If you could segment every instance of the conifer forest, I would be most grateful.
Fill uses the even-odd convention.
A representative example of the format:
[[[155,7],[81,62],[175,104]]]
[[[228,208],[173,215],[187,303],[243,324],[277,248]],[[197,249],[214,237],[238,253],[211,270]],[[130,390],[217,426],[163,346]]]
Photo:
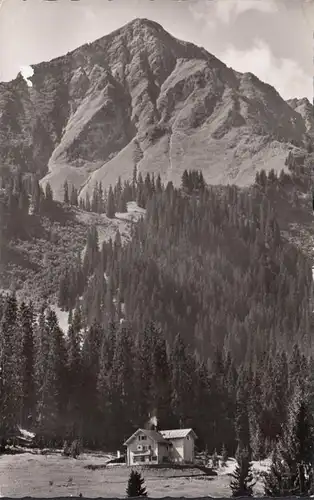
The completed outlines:
[[[64,333],[48,298],[43,295],[43,302],[19,301],[17,290],[2,294],[0,304],[0,435],[6,441],[18,425],[35,431],[37,446],[61,446],[65,439],[79,439],[87,448],[115,450],[139,427],[143,428],[151,415],[157,416],[160,428],[193,428],[198,436],[198,450],[224,451],[231,456],[238,455],[238,470],[232,484],[235,492],[251,494],[250,484],[236,485],[250,473],[250,461],[272,456],[272,466],[264,486],[267,496],[284,496],[312,492],[314,383],[314,359],[311,260],[283,235],[286,206],[296,205],[295,186],[306,190],[307,176],[290,165],[290,173],[258,172],[253,187],[242,189],[235,186],[207,186],[200,171],[184,171],[180,188],[162,184],[159,176],[142,175],[135,170],[132,182],[119,182],[107,191],[96,183],[92,198],[79,199],[76,189],[65,183],[63,203],[55,202],[49,184],[43,189],[34,177],[19,173],[1,176],[1,263],[10,260],[10,245],[17,239],[26,239],[41,230],[42,220],[67,209],[105,214],[109,219],[126,210],[127,202],[134,201],[147,212],[133,227],[130,240],[123,244],[118,230],[114,238],[100,244],[96,227],[89,228],[85,253],[64,263],[55,292],[59,308],[68,313],[68,330]]]

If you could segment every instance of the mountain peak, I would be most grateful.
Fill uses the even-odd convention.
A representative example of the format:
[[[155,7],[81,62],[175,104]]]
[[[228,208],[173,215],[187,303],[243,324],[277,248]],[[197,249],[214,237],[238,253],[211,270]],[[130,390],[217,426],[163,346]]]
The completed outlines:
[[[115,30],[109,34],[103,36],[94,42],[90,42],[93,44],[102,41],[107,41],[113,38],[126,35],[128,33],[134,34],[142,32],[146,32],[148,31],[152,34],[156,34],[161,33],[167,36],[170,36],[162,26],[156,22],[145,18],[135,18],[121,27]]]
[[[96,181],[102,183],[104,187],[114,184],[119,176],[122,180],[131,178],[134,165],[144,175],[149,172],[160,173],[163,180],[179,184],[184,169],[197,168],[202,170],[206,181],[213,184],[230,182],[244,185],[253,182],[257,168],[281,170],[291,143],[299,144],[313,121],[304,102],[285,102],[271,86],[264,83],[250,73],[242,74],[231,69],[205,50],[190,43],[176,39],[159,24],[146,18],[136,18],[112,33],[53,60],[33,66],[32,88],[27,87],[22,80],[14,86],[7,84],[0,86],[0,161],[7,164],[20,165],[23,170],[46,174],[43,184],[49,181],[57,198],[62,198],[64,180],[81,190],[81,196],[91,192]]]
[[[92,42],[84,45],[75,50],[78,50],[83,47],[88,46],[99,43],[102,41],[109,42],[113,39],[117,37],[129,35],[129,36],[136,35],[143,33],[148,32],[152,35],[158,36],[158,34],[165,36],[169,38],[172,38],[170,34],[158,23],[149,19],[145,18],[135,18],[122,26]]]
[[[157,31],[162,31],[166,33],[166,32],[162,26],[158,23],[147,18],[136,18],[129,22],[121,28],[119,29],[124,29],[129,26],[149,28],[153,29]]]

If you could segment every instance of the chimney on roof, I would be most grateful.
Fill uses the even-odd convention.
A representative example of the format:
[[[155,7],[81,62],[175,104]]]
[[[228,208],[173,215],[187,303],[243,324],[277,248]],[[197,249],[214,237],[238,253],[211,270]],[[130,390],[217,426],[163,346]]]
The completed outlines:
[[[150,430],[157,430],[158,422],[156,415],[153,414],[149,419],[147,425],[147,429]]]

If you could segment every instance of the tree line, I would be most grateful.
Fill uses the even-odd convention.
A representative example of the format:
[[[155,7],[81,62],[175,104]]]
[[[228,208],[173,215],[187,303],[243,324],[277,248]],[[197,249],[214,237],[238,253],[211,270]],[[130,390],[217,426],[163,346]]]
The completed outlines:
[[[300,395],[307,395],[308,405],[314,405],[313,358],[307,358],[296,344],[289,357],[284,350],[273,353],[267,352],[256,364],[244,362],[236,366],[231,352],[215,348],[210,359],[204,360],[191,344],[186,344],[179,332],[171,344],[164,333],[155,323],[148,321],[143,329],[135,329],[126,321],[102,324],[95,321],[88,327],[83,325],[81,308],[74,309],[66,334],[60,329],[55,312],[47,307],[36,314],[32,304],[17,304],[16,297],[12,294],[1,298],[1,348],[0,429],[2,437],[10,436],[18,424],[33,429],[37,434],[38,443],[60,445],[66,440],[80,439],[85,446],[115,450],[139,427],[144,428],[151,414],[157,415],[159,428],[193,427],[199,438],[198,445],[200,449],[217,450],[225,449],[233,455],[239,445],[248,450],[255,459],[265,458],[280,442],[287,443],[285,426],[295,425],[292,417],[299,409]]]
[[[159,174],[156,179],[153,173],[152,177],[148,172],[144,179],[141,172],[137,173],[136,165],[133,170],[133,174],[132,181],[126,180],[123,183],[120,176],[115,186],[110,185],[108,190],[103,189],[102,182],[96,181],[91,196],[87,190],[85,197],[78,197],[78,190],[72,185],[71,190],[66,180],[63,187],[64,193],[64,198],[63,200],[66,205],[79,206],[83,211],[98,213],[105,213],[109,218],[113,218],[117,212],[123,213],[127,211],[127,203],[131,201],[136,201],[139,207],[145,208],[147,202],[155,191],[159,192],[162,188],[162,182]]]
[[[303,348],[312,353],[311,263],[301,251],[282,237],[275,209],[263,189],[256,185],[245,191],[231,185],[223,188],[209,187],[187,193],[187,189],[177,189],[170,183],[159,190],[152,188],[152,194],[146,203],[146,215],[133,229],[131,241],[122,246],[120,232],[99,247],[97,231],[92,227],[88,233],[86,251],[82,261],[64,269],[59,292],[59,306],[68,310],[73,309],[80,298],[84,319],[89,325],[95,318],[99,321],[126,319],[136,328],[141,328],[149,319],[159,324],[170,342],[179,331],[183,339],[208,358],[216,347],[232,352],[236,364],[260,358],[267,349],[273,352],[280,346],[290,353],[294,342],[302,342]]]
[[[16,238],[28,236],[31,231],[32,223],[38,216],[50,215],[56,206],[53,197],[53,192],[48,181],[44,189],[40,184],[38,178],[34,175],[24,174],[19,170],[9,173],[4,170],[0,175],[0,207],[2,244]]]
[[[300,408],[313,405],[313,359],[311,295],[311,264],[301,252],[281,236],[280,224],[269,193],[271,188],[280,194],[293,179],[293,174],[258,173],[254,187],[242,190],[234,186],[207,187],[198,171],[183,173],[181,188],[177,189],[169,182],[166,187],[149,175],[140,183],[136,174],[130,184],[124,183],[125,200],[136,199],[146,210],[145,217],[134,226],[130,242],[122,246],[120,234],[99,246],[96,228],[89,229],[85,256],[64,270],[59,289],[59,306],[69,311],[69,328],[66,335],[60,330],[55,313],[46,307],[37,315],[28,314],[32,321],[24,319],[14,296],[3,298],[1,327],[3,387],[9,386],[11,397],[4,388],[1,393],[3,432],[19,422],[31,424],[43,442],[79,436],[87,446],[117,448],[138,427],[143,427],[152,411],[157,415],[161,427],[193,427],[199,437],[199,447],[212,450],[225,448],[233,455],[237,448],[248,450],[248,460],[262,458],[275,451],[273,466],[274,476],[278,478],[278,468],[285,467],[281,484],[287,485],[287,470],[296,472],[292,483],[308,481],[308,472],[302,472],[305,459],[286,457],[283,446],[293,434]],[[30,329],[33,348],[24,350],[28,362],[22,362],[23,328]],[[21,381],[32,380],[31,390]],[[32,305],[22,307],[30,312]],[[28,376],[23,372],[28,365]]]

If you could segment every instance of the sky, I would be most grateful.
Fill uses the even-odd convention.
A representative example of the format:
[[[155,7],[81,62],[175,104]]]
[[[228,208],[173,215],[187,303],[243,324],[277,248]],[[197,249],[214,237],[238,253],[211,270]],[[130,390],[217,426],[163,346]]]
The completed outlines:
[[[175,37],[200,45],[232,68],[241,72],[250,71],[262,80],[274,86],[284,99],[306,97],[312,102],[313,98],[314,54],[314,0],[76,0],[0,0],[0,81],[8,81],[14,78],[21,69],[27,77],[28,65],[49,60],[103,36],[120,27],[135,18],[148,18],[159,23]]]

